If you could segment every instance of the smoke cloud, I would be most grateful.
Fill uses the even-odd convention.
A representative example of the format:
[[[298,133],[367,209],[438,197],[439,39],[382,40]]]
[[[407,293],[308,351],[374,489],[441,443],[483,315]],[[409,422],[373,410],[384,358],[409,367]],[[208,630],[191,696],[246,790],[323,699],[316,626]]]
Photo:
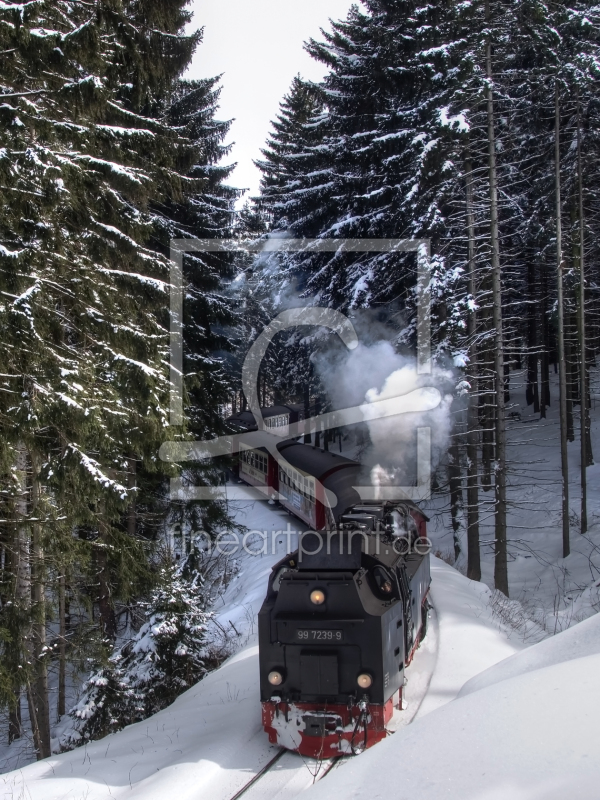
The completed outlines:
[[[434,469],[447,448],[451,429],[450,407],[453,399],[454,378],[453,371],[434,366],[432,374],[422,375],[418,373],[416,360],[398,354],[390,342],[382,341],[370,345],[360,344],[355,350],[319,359],[316,364],[319,376],[335,408],[344,408],[402,396],[422,387],[435,387],[441,392],[442,401],[436,409],[413,412],[380,419],[371,419],[366,422],[369,442],[360,454],[360,459],[365,467],[365,479],[373,485],[413,485],[416,479],[417,428],[428,427],[431,431],[433,465]]]

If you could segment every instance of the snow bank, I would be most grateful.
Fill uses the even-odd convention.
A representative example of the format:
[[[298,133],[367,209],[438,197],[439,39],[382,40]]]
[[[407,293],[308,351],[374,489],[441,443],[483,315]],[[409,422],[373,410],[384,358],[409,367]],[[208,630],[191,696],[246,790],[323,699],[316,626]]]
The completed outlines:
[[[109,800],[125,796],[134,800],[163,800],[175,795],[178,800],[197,800],[200,796],[214,800],[229,800],[275,753],[261,727],[258,682],[258,656],[255,621],[266,590],[270,569],[285,553],[288,535],[281,535],[276,553],[263,556],[241,555],[239,573],[220,598],[216,612],[216,620],[223,628],[238,631],[245,646],[224,664],[179,698],[171,706],[146,720],[96,742],[0,776],[0,798],[36,800]],[[254,502],[249,494],[249,500],[229,504],[237,520],[251,529],[285,531],[292,518],[280,509],[265,502]]]
[[[406,800],[546,800],[597,800],[600,775],[598,756],[600,749],[600,694],[596,686],[600,667],[600,655],[593,655],[551,666],[511,678],[457,700],[419,720],[333,773],[325,781],[310,790],[306,800],[324,800],[332,796],[346,799],[367,797]]]
[[[162,800],[175,794],[178,800],[198,799],[229,800],[274,753],[261,726],[258,685],[258,653],[251,627],[263,597],[269,568],[279,556],[246,558],[238,579],[227,589],[218,618],[224,627],[230,620],[239,631],[247,620],[248,645],[169,707],[149,719],[82,748],[0,776],[1,798],[26,797],[30,800],[103,800],[125,796],[134,800]],[[454,698],[466,680],[519,648],[493,620],[487,605],[489,592],[435,558],[433,564],[433,598],[439,619],[438,648],[434,673],[420,716],[427,703],[430,710]],[[282,529],[289,518],[260,502],[245,521]],[[419,664],[419,653],[407,674],[410,682]],[[343,774],[358,760],[338,771]]]
[[[416,717],[421,717],[455,698],[465,683],[484,670],[522,650],[524,646],[513,631],[505,628],[494,618],[490,606],[491,592],[486,585],[469,580],[439,559],[432,557],[432,581],[431,596],[439,620],[439,637],[437,659],[429,689]]]
[[[513,656],[486,670],[466,683],[458,695],[464,696],[499,682],[545,667],[591,655],[600,654],[600,615],[596,615],[524,651]]]
[[[490,590],[468,581],[438,560],[433,565],[433,597],[440,619],[438,658],[430,689],[414,723],[330,775],[325,784],[316,786],[306,800],[336,796],[348,800],[365,796],[393,800],[460,800],[563,800],[567,796],[579,800],[597,800],[600,777],[600,725],[600,693],[597,688],[600,671],[600,614],[528,648],[506,641],[486,602]],[[464,676],[512,647],[519,651],[469,680],[459,692],[456,688]]]
[[[258,647],[249,646],[178,699],[168,708],[145,721],[131,726],[118,733],[75,750],[0,776],[0,796],[7,799],[25,797],[29,800],[96,800],[126,796],[135,800],[159,800],[176,795],[177,800],[196,800],[200,796],[225,799],[232,796],[274,753],[262,731],[257,691],[258,679]]]

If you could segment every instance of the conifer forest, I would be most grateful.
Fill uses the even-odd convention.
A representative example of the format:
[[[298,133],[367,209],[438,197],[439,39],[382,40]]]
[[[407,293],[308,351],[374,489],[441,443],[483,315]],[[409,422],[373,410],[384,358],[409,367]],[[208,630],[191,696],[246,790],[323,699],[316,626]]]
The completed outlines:
[[[218,109],[224,77],[189,79],[190,63],[203,46],[202,10],[186,0],[0,0],[0,737],[2,772],[94,741],[161,712],[234,653],[237,631],[212,624],[222,591],[244,572],[240,559],[209,557],[198,543],[258,526],[243,520],[232,502],[172,492],[172,485],[215,490],[232,477],[229,458],[174,463],[160,457],[161,445],[214,439],[235,432],[229,420],[248,408],[241,374],[249,348],[273,318],[289,307],[325,307],[345,314],[355,325],[368,363],[386,374],[414,359],[418,324],[418,259],[414,252],[300,248],[256,256],[242,246],[278,240],[428,240],[433,376],[443,395],[443,417],[434,431],[433,496],[425,503],[435,554],[471,581],[484,583],[505,623],[519,605],[523,625],[554,633],[600,610],[600,495],[595,410],[600,388],[600,6],[590,2],[526,0],[363,0],[304,45],[326,75],[319,83],[295,76],[255,163],[261,174],[260,192],[246,193],[232,181],[231,123]],[[261,363],[257,389],[260,406],[296,403],[309,417],[363,402],[372,383],[342,397],[341,350],[331,334],[298,327],[278,336]],[[222,252],[187,252],[183,261],[183,421],[171,418],[172,240],[227,240]],[[363,427],[307,432],[304,442],[394,469],[404,466],[377,455],[377,437]],[[530,592],[547,529],[558,543],[551,559],[563,580],[538,602]],[[415,443],[414,430],[398,438],[408,450]]]

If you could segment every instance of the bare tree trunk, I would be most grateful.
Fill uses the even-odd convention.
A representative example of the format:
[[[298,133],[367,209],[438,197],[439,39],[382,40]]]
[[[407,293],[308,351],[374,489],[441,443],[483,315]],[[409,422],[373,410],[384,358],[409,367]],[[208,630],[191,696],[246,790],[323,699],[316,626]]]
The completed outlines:
[[[566,391],[566,400],[567,410],[566,414],[567,426],[567,442],[573,442],[575,438],[573,408],[577,400],[578,388],[576,334],[573,323],[573,316],[570,307],[569,298],[563,296],[563,307],[564,311],[563,322],[565,353]],[[568,271],[566,261],[563,256],[563,272]]]
[[[480,319],[482,331],[485,335],[478,351],[479,392],[479,415],[482,432],[481,437],[482,443],[481,452],[482,470],[481,483],[483,491],[487,492],[492,490],[492,464],[494,460],[495,401],[494,396],[494,346],[492,338],[493,334],[493,314],[490,306],[484,306],[480,314]],[[492,296],[493,285],[490,271],[486,271],[482,277],[481,284],[481,295],[487,298]]]
[[[5,642],[5,653],[6,665],[11,677],[11,688],[14,698],[8,709],[8,744],[22,737],[21,697],[22,693],[22,684],[18,667],[21,657],[20,639],[12,633],[10,641]],[[16,595],[15,579],[17,574],[19,559],[18,555],[19,543],[19,528],[18,523],[14,529],[7,527],[4,548],[4,562],[3,566],[5,591],[2,596],[2,605],[6,610],[11,605],[14,611],[18,605]]]
[[[26,687],[26,691],[30,721],[32,729],[32,733],[37,760],[40,760],[43,756],[41,755],[42,751],[41,737],[37,719],[37,709],[35,697],[29,681],[27,681]]]
[[[136,495],[135,491],[132,491],[131,496],[131,501],[128,508],[128,516],[127,525],[128,535],[135,538],[136,532],[137,515],[136,508]],[[130,457],[128,460],[129,469],[128,478],[128,487],[131,491],[136,489],[137,469],[137,463],[135,457]]]
[[[558,81],[555,85],[555,179],[556,213],[557,263],[558,319],[558,349],[560,400],[560,430],[561,452],[563,557],[567,557],[570,552],[569,513],[568,459],[567,442],[567,383],[565,353],[563,274],[562,233],[561,216],[561,187],[560,164],[560,114]]]
[[[31,587],[29,533],[29,527],[27,521],[29,515],[28,458],[27,450],[23,445],[19,445],[17,450],[16,469],[20,486],[19,496],[16,504],[17,520],[17,528],[15,546],[15,577],[16,583],[15,590],[17,601],[25,611],[29,611],[31,604]]]
[[[262,400],[262,407],[267,407],[267,376],[263,374],[263,380],[262,387],[263,385]]]
[[[51,756],[50,731],[50,720],[46,647],[45,567],[41,524],[34,519],[32,526],[31,568],[32,582],[32,608],[33,616],[31,636],[34,676],[30,689],[30,694],[35,704],[35,714],[39,739],[35,746],[38,751],[38,758],[45,758]],[[32,473],[32,511],[34,518],[39,516],[40,510],[41,489],[39,481],[39,465],[36,458],[31,455]]]
[[[21,697],[21,687],[18,687],[15,692],[16,697],[14,706],[9,709],[9,716],[8,739],[9,744],[22,737]]]
[[[40,526],[35,521],[32,525],[29,520],[30,505],[37,509],[39,496],[39,484],[35,474],[29,487],[30,463],[29,453],[23,444],[19,444],[17,449],[16,470],[20,485],[19,497],[16,504],[17,520],[17,533],[15,545],[16,567],[15,579],[17,604],[24,617],[32,619],[27,623],[23,638],[23,649],[28,661],[32,666],[31,675],[26,675],[26,692],[35,750],[38,760],[50,755],[49,723],[46,736],[44,709],[47,704],[47,678],[44,684],[45,660],[42,655],[45,644],[45,621],[42,573],[40,569],[42,559]],[[39,721],[41,711],[41,728]]]
[[[20,443],[17,447],[15,469],[19,484],[19,494],[15,505],[16,518],[15,537],[12,552],[12,568],[13,574],[15,603],[19,614],[24,621],[25,629],[21,629],[19,640],[12,643],[19,662],[26,653],[29,658],[29,648],[30,644],[28,634],[29,616],[31,609],[30,540],[28,521],[29,512],[28,461],[28,454],[24,445]],[[22,682],[17,679],[18,685],[14,687],[18,700],[18,705],[15,709],[9,730],[9,740],[12,733],[16,739],[22,735],[20,698]],[[34,745],[39,754],[38,741],[34,739]],[[28,682],[28,678],[23,675],[23,680]]]
[[[548,322],[548,282],[544,265],[540,265],[541,312],[541,327],[542,341],[540,367],[541,376],[540,418],[546,418],[546,410],[550,405],[549,359],[550,351],[550,346]]]
[[[20,636],[16,634],[17,619],[10,620],[5,618],[4,624],[11,629],[11,639],[5,642],[4,652],[5,666],[10,676],[13,699],[8,708],[8,744],[22,737],[21,699],[22,685],[19,666],[22,660]],[[2,531],[3,557],[2,569],[3,573],[3,589],[1,599],[2,606],[7,613],[9,608],[14,612],[18,607],[15,585],[19,561],[19,524],[15,519],[15,526],[8,526]]]
[[[580,401],[581,423],[580,435],[581,443],[581,510],[580,529],[582,534],[586,533],[588,528],[587,513],[587,468],[588,464],[587,441],[590,434],[588,420],[587,373],[585,307],[584,226],[583,197],[582,159],[581,150],[581,111],[578,97],[577,144],[578,174],[579,231],[579,268],[580,273],[578,326],[580,357]]]
[[[310,414],[310,385],[307,381],[304,385],[304,398],[303,396],[304,404],[304,443],[309,444],[311,443],[310,423],[309,424]]]
[[[469,373],[470,388],[468,404],[467,423],[467,540],[468,553],[467,577],[478,582],[481,578],[479,520],[478,429],[477,396],[479,388],[477,379],[478,369],[478,356],[475,339],[477,326],[475,303],[476,292],[475,273],[475,230],[473,208],[472,165],[467,161],[466,170],[466,194],[468,241],[468,293],[472,301],[467,320],[470,352]]]
[[[507,547],[506,463],[505,395],[502,299],[502,277],[500,259],[496,158],[495,131],[491,42],[488,37],[486,48],[488,148],[490,203],[492,279],[493,283],[493,316],[495,340],[494,361],[496,408],[495,430],[496,434],[495,505],[495,565],[494,576],[496,589],[508,596]],[[489,24],[490,18],[489,0],[486,0],[486,19]]]
[[[102,518],[99,522],[100,534],[96,551],[97,572],[99,585],[98,606],[102,636],[110,641],[114,642],[117,632],[116,617],[113,605],[110,578],[108,555],[108,532]],[[186,541],[185,552],[189,556],[189,543]]]
[[[462,485],[462,479],[460,467],[460,459],[456,426],[454,426],[448,453],[448,472],[450,491],[451,514],[453,533],[454,554],[455,562],[459,557],[461,552],[459,536],[460,526],[460,517],[463,506]]]
[[[58,693],[57,715],[59,720],[66,712],[66,579],[64,574],[61,574],[59,578],[59,668]]]
[[[533,261],[529,261],[527,269],[529,301],[528,308],[527,335],[527,378],[526,399],[527,405],[533,405],[534,413],[540,413],[540,402],[538,384],[538,345],[536,304],[533,299],[536,295],[535,288],[535,266]]]
[[[493,442],[494,430],[493,408],[491,404],[491,395],[486,391],[482,393],[483,414],[482,415],[482,487],[485,492],[490,491],[492,487],[492,463],[494,456],[494,446]],[[486,377],[485,384],[489,384],[489,377]]]

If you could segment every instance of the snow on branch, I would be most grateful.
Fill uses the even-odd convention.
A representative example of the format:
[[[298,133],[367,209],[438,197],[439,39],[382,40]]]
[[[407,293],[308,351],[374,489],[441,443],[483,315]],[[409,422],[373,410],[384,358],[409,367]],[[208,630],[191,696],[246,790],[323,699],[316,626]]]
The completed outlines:
[[[455,115],[449,116],[449,107],[447,106],[440,109],[439,115],[442,126],[452,128],[457,127],[460,132],[467,132],[470,130],[470,126],[465,116],[466,112],[460,112]]]
[[[166,282],[137,273],[120,270],[101,268],[99,271],[105,274],[121,276],[131,278],[139,282],[150,286],[158,291],[165,293],[169,291],[170,285]]]
[[[128,489],[124,486],[106,475],[102,468],[101,464],[84,453],[74,444],[70,444],[66,447],[79,459],[81,465],[88,474],[93,478],[96,483],[100,484],[103,488],[111,490],[118,494],[122,500],[127,499],[128,493]]]
[[[126,167],[121,164],[101,159],[86,154],[76,155],[75,160],[86,162],[90,167],[103,167],[111,172],[125,177],[141,186],[144,181],[149,182],[151,180],[142,170],[131,167]]]

